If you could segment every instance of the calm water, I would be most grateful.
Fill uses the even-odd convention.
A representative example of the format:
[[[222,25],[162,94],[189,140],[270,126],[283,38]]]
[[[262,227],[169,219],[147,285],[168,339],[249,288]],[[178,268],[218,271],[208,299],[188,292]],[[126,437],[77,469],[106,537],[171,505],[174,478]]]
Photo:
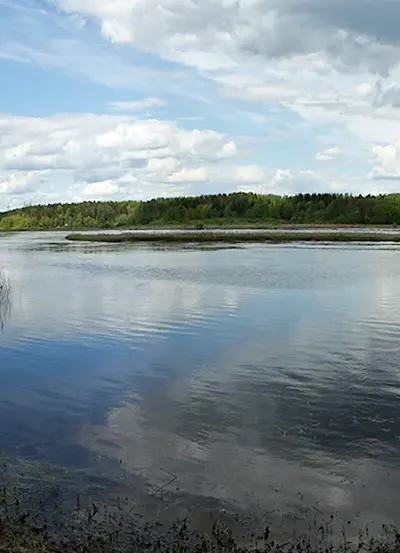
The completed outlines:
[[[162,508],[193,505],[200,511],[218,507],[250,513],[267,512],[275,522],[294,512],[305,520],[316,514],[337,512],[342,518],[376,523],[400,521],[400,248],[393,246],[322,245],[248,246],[241,248],[147,248],[124,245],[92,246],[64,243],[62,233],[22,233],[0,237],[0,267],[9,275],[13,289],[12,313],[0,337],[0,451],[12,456],[48,462],[94,474],[122,471],[144,499],[169,494]]]

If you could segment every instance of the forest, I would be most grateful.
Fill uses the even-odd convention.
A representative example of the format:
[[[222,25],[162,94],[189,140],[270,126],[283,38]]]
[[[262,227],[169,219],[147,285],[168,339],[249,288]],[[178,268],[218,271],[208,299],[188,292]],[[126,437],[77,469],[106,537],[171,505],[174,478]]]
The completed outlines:
[[[348,194],[300,194],[293,196],[264,195],[238,192],[229,194],[208,195],[193,197],[159,198],[147,201],[109,201],[101,202],[61,203],[45,205],[31,205],[0,213],[0,230],[78,229],[107,229],[152,226],[156,227],[167,226],[196,227],[257,225],[262,226],[298,225],[400,225],[400,194],[356,196]]]

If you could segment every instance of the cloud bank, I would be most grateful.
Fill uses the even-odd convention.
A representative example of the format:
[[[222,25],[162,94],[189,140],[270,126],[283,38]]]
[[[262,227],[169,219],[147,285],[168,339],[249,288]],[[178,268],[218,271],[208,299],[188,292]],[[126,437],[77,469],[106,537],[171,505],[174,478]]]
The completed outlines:
[[[358,193],[397,192],[400,169],[398,161],[400,117],[400,32],[396,23],[400,15],[400,4],[390,1],[346,0],[118,0],[34,0],[34,8],[25,0],[0,3],[0,14],[7,25],[0,24],[0,68],[9,85],[0,120],[0,208],[28,202],[112,198],[133,198],[232,191],[238,189],[281,193],[343,191]],[[21,84],[23,80],[44,92],[25,97]]]

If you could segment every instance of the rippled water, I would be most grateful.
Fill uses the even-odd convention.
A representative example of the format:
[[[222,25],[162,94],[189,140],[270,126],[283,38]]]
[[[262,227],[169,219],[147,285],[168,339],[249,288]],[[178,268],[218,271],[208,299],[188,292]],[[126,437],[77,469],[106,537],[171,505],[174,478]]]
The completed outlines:
[[[234,248],[142,247],[121,244],[99,246],[64,243],[63,233],[23,233],[0,236],[0,266],[10,278],[13,290],[12,313],[0,338],[0,451],[10,455],[93,471],[120,465],[148,494],[175,493],[177,504],[193,505],[202,511],[219,504],[234,511],[267,512],[275,522],[293,512],[308,520],[311,515],[333,512],[363,522],[400,522],[400,248],[395,246],[319,245],[248,245]]]

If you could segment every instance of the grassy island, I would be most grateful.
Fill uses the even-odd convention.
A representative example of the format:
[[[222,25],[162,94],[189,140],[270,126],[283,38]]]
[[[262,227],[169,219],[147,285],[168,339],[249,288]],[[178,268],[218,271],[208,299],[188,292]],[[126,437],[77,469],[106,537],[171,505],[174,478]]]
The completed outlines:
[[[299,242],[333,242],[337,243],[344,242],[400,242],[400,233],[345,232],[323,231],[319,232],[307,231],[283,231],[258,232],[229,231],[223,232],[202,231],[186,232],[159,232],[145,233],[141,232],[107,233],[73,233],[66,236],[68,241],[110,243],[138,243],[142,242],[149,243],[223,243],[276,243]]]

